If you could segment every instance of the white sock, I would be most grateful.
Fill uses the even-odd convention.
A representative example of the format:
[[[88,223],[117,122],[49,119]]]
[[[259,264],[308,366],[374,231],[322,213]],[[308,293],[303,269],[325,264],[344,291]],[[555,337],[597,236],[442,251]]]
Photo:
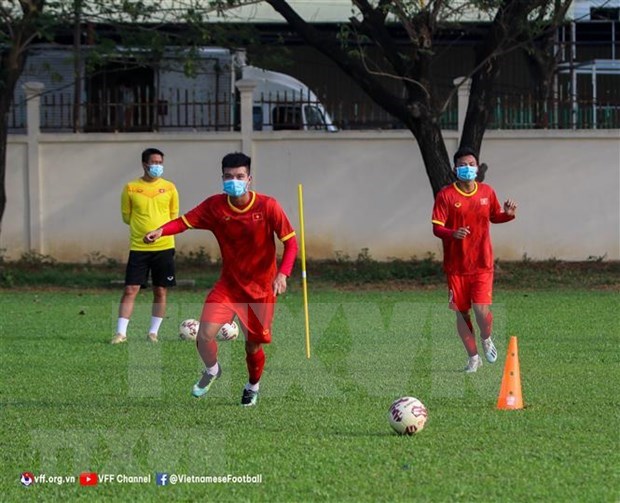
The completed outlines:
[[[150,327],[149,332],[150,333],[158,334],[158,331],[163,320],[163,318],[152,316],[151,319],[151,323]]]
[[[210,367],[206,367],[206,369],[207,373],[216,376],[219,371],[219,364],[217,361],[216,364],[214,366]]]
[[[130,320],[127,318],[119,317],[117,321],[117,333],[123,335],[127,336],[126,335],[128,324]]]
[[[254,392],[259,392],[260,382],[258,382],[254,384],[252,384],[248,382],[245,386],[245,389],[250,390]]]

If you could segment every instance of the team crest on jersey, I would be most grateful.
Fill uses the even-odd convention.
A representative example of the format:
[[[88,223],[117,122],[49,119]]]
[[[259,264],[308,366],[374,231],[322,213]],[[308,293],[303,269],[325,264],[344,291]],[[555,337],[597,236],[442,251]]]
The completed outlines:
[[[166,190],[164,188],[160,188],[159,191],[159,193],[165,193]]]
[[[461,207],[461,202],[457,202],[453,205],[457,208]]]
[[[258,221],[263,220],[263,214],[261,213],[252,213],[252,220],[254,221]]]
[[[489,203],[489,202],[488,198],[481,198],[480,201],[480,205],[488,205]]]

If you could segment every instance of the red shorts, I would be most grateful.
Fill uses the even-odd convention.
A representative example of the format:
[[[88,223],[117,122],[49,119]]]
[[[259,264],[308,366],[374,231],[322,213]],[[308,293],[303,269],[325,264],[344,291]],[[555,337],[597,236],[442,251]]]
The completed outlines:
[[[488,305],[492,304],[493,272],[482,273],[467,275],[448,274],[447,277],[449,292],[449,307],[454,310],[464,312],[469,310],[472,304],[484,304]]]
[[[256,343],[263,343],[267,344],[271,342],[271,327],[275,310],[276,297],[272,295],[261,299],[253,299],[245,298],[217,283],[214,288],[207,295],[201,316],[201,321],[220,324],[229,323],[236,314],[240,322],[243,331],[248,341]]]

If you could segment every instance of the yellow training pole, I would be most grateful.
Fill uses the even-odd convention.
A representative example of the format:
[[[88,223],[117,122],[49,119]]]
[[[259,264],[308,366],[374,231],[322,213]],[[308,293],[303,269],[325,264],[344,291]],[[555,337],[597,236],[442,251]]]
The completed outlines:
[[[305,245],[304,215],[303,206],[303,189],[302,184],[298,184],[298,191],[299,214],[300,224],[300,239],[301,257],[302,277],[303,297],[305,321],[305,333],[306,355],[308,360],[310,357],[310,343],[309,320],[308,305],[307,282],[306,268]]]

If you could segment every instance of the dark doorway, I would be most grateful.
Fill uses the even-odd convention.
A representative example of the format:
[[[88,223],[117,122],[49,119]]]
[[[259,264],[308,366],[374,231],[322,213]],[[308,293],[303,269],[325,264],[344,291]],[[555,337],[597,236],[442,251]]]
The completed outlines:
[[[101,66],[88,77],[86,85],[87,115],[87,121],[86,130],[91,131],[117,131],[128,132],[151,131],[156,128],[155,72],[153,68],[132,66],[130,61],[121,63],[108,63]]]

